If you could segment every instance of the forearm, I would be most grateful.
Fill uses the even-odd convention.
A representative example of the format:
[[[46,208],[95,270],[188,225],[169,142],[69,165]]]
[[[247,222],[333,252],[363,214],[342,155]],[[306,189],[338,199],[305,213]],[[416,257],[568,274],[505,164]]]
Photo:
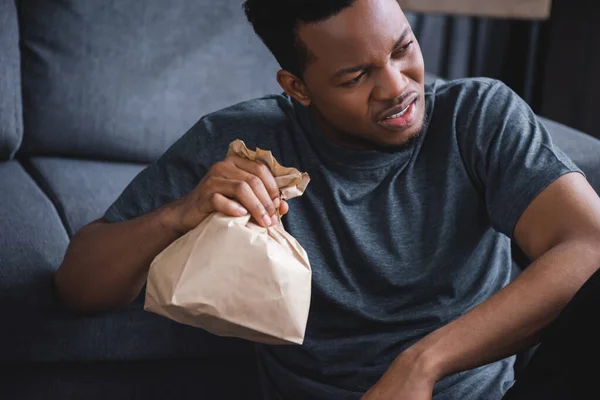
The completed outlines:
[[[600,266],[600,252],[596,242],[581,240],[574,240],[557,245],[547,252],[526,269],[516,280],[501,291],[460,318],[429,335],[413,346],[407,353],[412,357],[418,359],[435,380],[450,374],[484,365],[516,353],[536,343],[542,329],[552,322],[577,291]]]
[[[128,221],[115,223],[95,222],[83,228],[71,241],[63,262],[55,276],[55,282],[59,295],[67,307],[83,311],[98,311],[123,306],[133,301],[140,292],[145,282],[149,267],[154,257],[180,236],[172,221],[173,205],[169,205],[145,215]]]

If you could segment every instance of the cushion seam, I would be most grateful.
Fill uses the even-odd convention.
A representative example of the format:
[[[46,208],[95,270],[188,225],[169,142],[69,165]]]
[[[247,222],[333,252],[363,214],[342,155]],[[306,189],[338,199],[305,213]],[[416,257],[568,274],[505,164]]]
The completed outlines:
[[[46,195],[54,207],[69,238],[72,239],[73,235],[73,230],[68,221],[65,210],[61,205],[57,195],[52,188],[48,181],[30,160],[20,160],[21,165],[26,172],[38,186],[42,192]]]
[[[21,114],[22,112],[22,88],[21,83],[23,78],[22,75],[22,71],[20,63],[21,62],[20,39],[21,41],[20,22],[16,1],[14,2],[17,34],[17,53],[18,55],[13,66],[14,72],[15,82],[13,94],[15,107],[14,108],[15,130],[17,137],[16,145],[12,152],[8,154],[11,160],[17,153],[23,141],[24,131],[23,126],[19,124],[19,104],[21,107]],[[19,102],[19,90],[21,90],[21,102]]]

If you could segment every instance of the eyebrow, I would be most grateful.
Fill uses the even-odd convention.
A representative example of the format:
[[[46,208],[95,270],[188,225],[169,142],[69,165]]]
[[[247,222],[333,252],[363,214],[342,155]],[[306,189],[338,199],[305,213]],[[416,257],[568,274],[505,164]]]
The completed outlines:
[[[364,63],[363,65],[359,65],[342,69],[337,71],[334,75],[334,78],[339,78],[347,74],[355,73],[366,69],[370,66]],[[392,51],[401,45],[409,34],[410,32],[410,27],[407,27],[400,36],[393,46]]]

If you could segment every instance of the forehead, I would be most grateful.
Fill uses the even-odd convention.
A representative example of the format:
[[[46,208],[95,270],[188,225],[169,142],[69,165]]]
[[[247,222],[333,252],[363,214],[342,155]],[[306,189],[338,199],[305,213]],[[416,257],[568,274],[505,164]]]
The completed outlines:
[[[358,0],[354,5],[343,10],[335,16],[320,22],[300,25],[298,29],[299,38],[308,49],[312,57],[311,63],[321,67],[352,66],[358,63],[367,63],[371,60],[388,55],[393,45],[409,25],[396,0]]]

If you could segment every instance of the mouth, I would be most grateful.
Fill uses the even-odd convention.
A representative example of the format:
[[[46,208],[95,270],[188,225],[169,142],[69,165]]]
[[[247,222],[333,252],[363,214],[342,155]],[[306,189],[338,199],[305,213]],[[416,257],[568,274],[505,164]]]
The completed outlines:
[[[415,121],[416,115],[416,109],[418,97],[418,94],[414,93],[406,98],[401,104],[385,111],[381,115],[377,121],[377,124],[387,129],[394,130],[399,130],[407,128]]]

